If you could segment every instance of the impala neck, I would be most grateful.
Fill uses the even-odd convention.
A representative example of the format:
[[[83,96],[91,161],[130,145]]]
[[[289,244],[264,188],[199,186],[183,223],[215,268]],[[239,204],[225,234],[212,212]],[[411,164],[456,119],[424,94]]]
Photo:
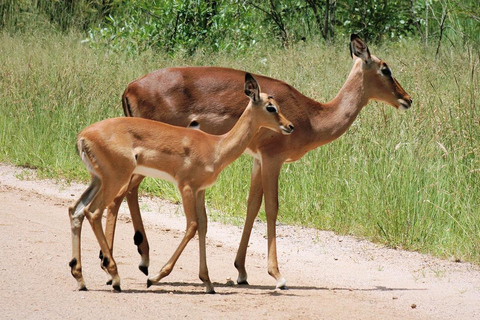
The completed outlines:
[[[259,129],[257,122],[252,115],[253,111],[251,106],[249,105],[245,110],[233,128],[225,134],[221,136],[220,142],[217,147],[216,166],[219,165],[223,168],[239,157],[245,150]]]
[[[362,65],[363,62],[359,59],[357,59],[346,81],[334,99],[322,105],[311,117],[311,123],[316,141],[318,145],[322,145],[331,141],[339,137],[349,128],[356,118],[361,110],[368,102],[368,97],[366,97],[364,83]]]

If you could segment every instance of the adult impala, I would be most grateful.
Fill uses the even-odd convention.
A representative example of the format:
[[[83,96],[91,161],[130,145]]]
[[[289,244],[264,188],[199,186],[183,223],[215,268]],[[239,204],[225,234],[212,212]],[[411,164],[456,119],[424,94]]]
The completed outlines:
[[[277,259],[275,226],[278,212],[278,178],[283,163],[298,160],[307,152],[332,141],[339,137],[348,129],[364,106],[371,100],[383,101],[399,109],[408,109],[412,102],[410,97],[392,76],[391,70],[384,61],[370,54],[368,47],[357,35],[352,34],[350,45],[350,52],[353,59],[353,66],[346,81],[335,98],[328,103],[319,103],[303,95],[287,83],[274,79],[257,75],[255,76],[264,90],[276,98],[284,113],[295,125],[297,129],[291,136],[285,136],[262,129],[253,139],[247,150],[254,158],[247,209],[247,215],[242,236],[234,264],[239,273],[237,283],[247,283],[247,273],[245,267],[245,258],[252,227],[264,196],[268,233],[268,273],[277,280],[277,288],[285,287],[286,282],[279,271]],[[192,123],[199,124],[201,130],[216,134],[225,133],[233,126],[242,112],[245,104],[245,98],[239,94],[244,72],[232,69],[212,67],[183,67],[157,70],[129,84],[123,95],[123,104],[125,115],[152,119],[180,126],[187,126]],[[142,258],[140,269],[147,274],[149,248],[138,209],[138,186],[143,177],[138,177],[136,184],[127,195],[127,199],[135,229],[135,240]],[[107,218],[106,232],[112,246],[116,218],[120,200],[110,206]]]
[[[205,284],[207,293],[214,293],[214,288],[209,278],[206,261],[205,240],[207,229],[207,220],[204,203],[205,189],[214,184],[220,172],[243,153],[259,128],[267,128],[286,135],[293,131],[293,126],[280,112],[278,105],[272,97],[260,92],[258,84],[250,74],[246,74],[244,91],[251,101],[234,127],[224,135],[212,135],[198,130],[173,126],[155,121],[138,118],[116,118],[104,120],[88,127],[79,133],[77,143],[79,153],[92,178],[90,185],[73,207],[69,208],[72,233],[72,251],[73,257],[70,264],[72,274],[77,280],[80,290],[87,289],[82,275],[80,245],[82,223],[85,215],[90,223],[101,248],[103,266],[111,276],[113,288],[120,292],[120,280],[115,263],[103,232],[101,221],[104,208],[116,198],[122,199],[128,190],[133,176],[137,175],[157,177],[174,182],[181,193],[187,224],[185,235],[175,252],[157,275],[148,279],[148,286],[158,282],[170,273],[186,245],[194,236],[198,227],[200,247],[200,278]]]

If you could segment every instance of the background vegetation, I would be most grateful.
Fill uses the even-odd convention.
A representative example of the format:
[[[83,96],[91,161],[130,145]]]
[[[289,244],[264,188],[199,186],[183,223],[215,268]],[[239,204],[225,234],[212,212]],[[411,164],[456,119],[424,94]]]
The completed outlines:
[[[356,32],[368,40],[371,51],[389,62],[397,78],[414,100],[413,108],[401,114],[385,104],[370,103],[345,135],[332,143],[308,153],[302,160],[284,166],[280,182],[280,222],[316,227],[368,238],[390,246],[428,252],[443,257],[480,263],[480,95],[479,91],[480,43],[479,9],[477,1],[317,1],[313,0],[219,1],[134,1],[96,0],[84,1],[0,0],[0,161],[38,169],[44,176],[87,181],[88,176],[76,154],[74,144],[76,133],[89,124],[107,117],[121,116],[120,95],[129,82],[155,69],[175,65],[220,65],[243,69],[285,80],[308,96],[320,101],[327,101],[333,98],[345,80],[351,67],[347,46],[349,33]],[[243,222],[252,158],[244,156],[223,172],[218,184],[207,192],[212,217],[229,220],[232,215]],[[176,190],[167,182],[148,180],[143,189],[178,202]]]
[[[477,0],[348,0],[344,1],[328,0],[265,0],[261,1],[243,0],[57,0],[0,0],[0,12],[3,12],[0,22],[0,27],[12,31],[25,31],[25,22],[33,17],[47,22],[56,29],[64,31],[73,29],[88,33],[87,41],[93,46],[129,52],[136,54],[150,48],[154,48],[168,53],[181,51],[191,54],[199,49],[211,51],[244,51],[259,43],[267,42],[275,45],[288,46],[303,41],[309,42],[320,38],[329,41],[342,41],[351,33],[361,33],[365,40],[375,42],[412,37],[420,38],[427,47],[430,43],[439,47],[443,40],[453,44],[480,44],[480,7]]]

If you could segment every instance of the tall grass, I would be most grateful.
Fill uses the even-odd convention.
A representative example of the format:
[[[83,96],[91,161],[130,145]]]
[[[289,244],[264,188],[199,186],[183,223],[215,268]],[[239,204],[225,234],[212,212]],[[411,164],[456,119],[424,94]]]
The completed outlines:
[[[427,52],[412,40],[379,47],[371,47],[371,52],[387,60],[400,84],[413,96],[414,106],[405,113],[399,113],[390,106],[372,102],[362,112],[348,132],[336,141],[311,152],[298,162],[284,165],[280,181],[280,222],[302,225],[365,237],[390,246],[427,252],[440,256],[480,263],[480,150],[479,77],[480,59],[478,52],[443,48],[442,55],[435,59],[435,52]],[[121,116],[120,95],[129,82],[154,69],[175,65],[223,65],[280,78],[292,84],[306,95],[323,102],[333,98],[345,80],[351,67],[351,60],[345,45],[331,47],[321,44],[303,44],[284,50],[265,47],[238,57],[200,52],[187,60],[147,52],[135,58],[119,53],[95,51],[81,44],[79,35],[14,35],[0,34],[0,161],[39,169],[43,176],[87,180],[88,176],[75,151],[75,135],[86,125],[107,117]],[[245,214],[252,158],[243,156],[222,173],[218,183],[207,192],[207,206],[225,215],[242,218]],[[165,182],[150,180],[144,186],[144,190],[179,201],[175,188]]]

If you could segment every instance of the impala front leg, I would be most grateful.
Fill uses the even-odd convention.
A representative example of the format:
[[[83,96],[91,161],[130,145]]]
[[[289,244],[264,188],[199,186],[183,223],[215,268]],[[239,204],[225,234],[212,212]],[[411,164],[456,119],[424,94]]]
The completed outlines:
[[[264,190],[265,203],[265,207],[267,223],[268,253],[268,273],[277,280],[276,289],[286,289],[286,281],[282,276],[279,270],[278,265],[276,243],[276,224],[278,212],[278,180],[281,168],[283,162],[273,161],[264,158],[262,162],[263,167],[262,170],[262,182]]]
[[[263,192],[261,174],[261,165],[259,160],[255,158],[253,165],[251,178],[251,182],[247,206],[247,215],[244,226],[240,243],[235,260],[234,264],[238,272],[237,284],[248,284],[247,279],[247,274],[245,266],[246,255],[249,241],[254,223],[259,211],[262,202]]]
[[[199,247],[200,256],[199,273],[199,277],[206,286],[206,293],[214,294],[215,292],[214,288],[210,280],[208,271],[206,255],[206,244],[207,222],[207,217],[205,207],[205,189],[198,192],[196,204],[196,209],[198,221]]]
[[[194,237],[198,227],[198,224],[196,212],[195,196],[192,189],[188,187],[182,187],[184,188],[179,188],[181,192],[185,216],[187,221],[185,234],[179,245],[172,256],[162,268],[158,274],[154,276],[149,277],[147,281],[147,288],[154,284],[158,283],[161,279],[169,275],[172,271],[178,259],[183,251],[190,240]]]

